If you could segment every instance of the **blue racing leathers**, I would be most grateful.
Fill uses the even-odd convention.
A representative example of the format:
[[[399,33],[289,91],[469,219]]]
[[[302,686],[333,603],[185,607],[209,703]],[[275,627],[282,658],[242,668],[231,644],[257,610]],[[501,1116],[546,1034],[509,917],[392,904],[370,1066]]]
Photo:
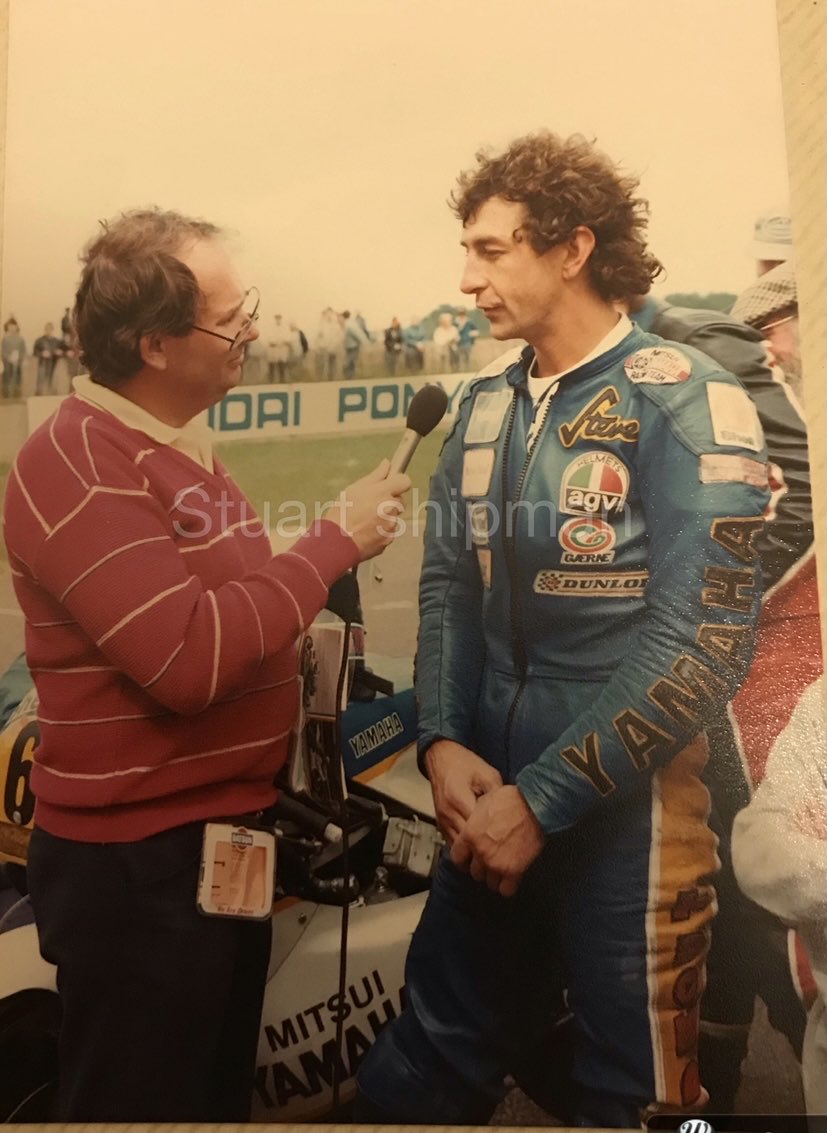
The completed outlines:
[[[474,382],[461,404],[432,483],[421,585],[417,684],[421,753],[441,737],[476,751],[521,791],[548,839],[514,899],[496,897],[443,860],[409,958],[407,1011],[380,1036],[359,1077],[364,1094],[402,1120],[481,1120],[502,1094],[502,1077],[516,1072],[529,1044],[542,1042],[550,1008],[562,988],[574,1017],[574,1078],[581,1094],[572,1119],[591,1125],[635,1124],[647,1105],[697,1106],[704,1097],[697,1070],[697,1011],[714,902],[715,840],[706,823],[709,799],[700,777],[708,753],[702,728],[730,698],[748,669],[761,590],[760,565],[752,546],[768,501],[766,451],[754,406],[736,379],[702,353],[634,329],[615,347],[566,374],[543,405],[538,433],[526,380],[531,348]],[[526,945],[525,934],[536,934],[543,947]]]

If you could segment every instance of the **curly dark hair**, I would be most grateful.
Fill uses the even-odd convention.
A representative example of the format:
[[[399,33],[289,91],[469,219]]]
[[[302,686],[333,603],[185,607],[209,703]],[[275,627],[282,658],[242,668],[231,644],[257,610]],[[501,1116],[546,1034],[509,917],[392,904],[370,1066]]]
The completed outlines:
[[[146,334],[185,336],[193,327],[201,295],[193,272],[176,257],[189,243],[218,236],[220,231],[215,225],[170,211],[153,208],[127,211],[111,222],[101,222],[103,231],[87,245],[81,257],[83,268],[71,320],[83,363],[97,383],[113,388],[143,368],[139,339]]]
[[[594,233],[596,244],[587,263],[595,290],[606,300],[626,300],[649,291],[652,281],[664,270],[659,261],[646,250],[645,233],[649,215],[648,202],[634,194],[640,181],[633,176],[621,174],[616,164],[579,133],[565,139],[547,130],[516,139],[502,154],[495,155],[485,148],[476,153],[477,167],[462,173],[450,198],[451,207],[463,224],[473,218],[485,201],[495,196],[526,205],[528,215],[523,227],[534,250],[539,254],[566,241],[578,226],[586,226]]]

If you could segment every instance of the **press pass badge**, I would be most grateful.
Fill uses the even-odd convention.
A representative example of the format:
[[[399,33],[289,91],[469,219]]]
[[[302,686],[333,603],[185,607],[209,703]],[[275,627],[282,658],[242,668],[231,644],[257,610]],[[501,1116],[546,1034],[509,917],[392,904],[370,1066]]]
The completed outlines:
[[[206,823],[204,829],[199,882],[197,896],[197,908],[204,915],[260,920],[268,919],[272,911],[276,854],[274,834],[270,831],[221,823]]]

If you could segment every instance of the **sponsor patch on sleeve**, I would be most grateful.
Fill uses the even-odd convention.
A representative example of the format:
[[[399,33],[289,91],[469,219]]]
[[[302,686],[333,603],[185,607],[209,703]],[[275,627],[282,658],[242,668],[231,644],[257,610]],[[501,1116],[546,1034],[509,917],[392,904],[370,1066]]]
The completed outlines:
[[[464,439],[465,444],[491,443],[499,437],[506,413],[514,397],[509,389],[495,392],[477,394]]]
[[[705,453],[699,457],[699,481],[704,484],[737,482],[764,489],[768,488],[768,467],[765,463],[734,454],[716,453]]]
[[[711,421],[714,439],[717,445],[745,448],[757,452],[763,447],[763,434],[755,406],[745,391],[740,387],[720,382],[709,382],[706,387]]]
[[[463,466],[461,486],[461,494],[463,498],[476,497],[481,497],[487,494],[491,481],[495,457],[495,449],[490,447],[465,450],[463,457]]]
[[[629,356],[624,362],[624,369],[629,380],[636,384],[676,384],[687,380],[691,374],[691,363],[688,357],[680,351],[671,347],[652,347],[642,349]]]

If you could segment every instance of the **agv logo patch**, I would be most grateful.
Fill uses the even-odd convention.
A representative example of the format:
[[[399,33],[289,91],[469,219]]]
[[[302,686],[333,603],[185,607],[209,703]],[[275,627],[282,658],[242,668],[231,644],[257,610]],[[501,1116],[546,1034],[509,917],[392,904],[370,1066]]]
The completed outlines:
[[[568,464],[563,474],[560,492],[560,511],[566,514],[593,516],[599,513],[616,514],[622,511],[628,493],[630,478],[628,470],[622,461],[609,452],[593,451],[583,454]]]

